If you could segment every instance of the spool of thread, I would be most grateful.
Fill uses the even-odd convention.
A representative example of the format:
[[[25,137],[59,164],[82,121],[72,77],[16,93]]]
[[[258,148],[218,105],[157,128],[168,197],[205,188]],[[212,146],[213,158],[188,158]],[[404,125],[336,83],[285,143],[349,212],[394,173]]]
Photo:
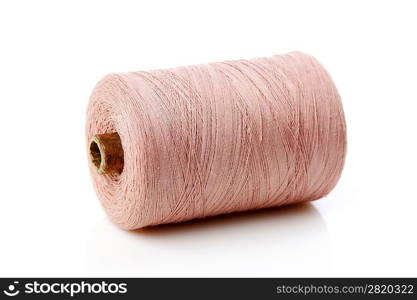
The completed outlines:
[[[278,206],[319,199],[331,191],[340,177],[346,153],[346,133],[344,115],[339,95],[329,75],[316,59],[303,53],[293,52],[288,54],[256,59],[231,61],[145,72],[133,72],[106,75],[96,86],[90,99],[87,114],[86,135],[92,180],[99,199],[110,219],[121,228],[133,229],[166,223],[178,222],[215,215]]]

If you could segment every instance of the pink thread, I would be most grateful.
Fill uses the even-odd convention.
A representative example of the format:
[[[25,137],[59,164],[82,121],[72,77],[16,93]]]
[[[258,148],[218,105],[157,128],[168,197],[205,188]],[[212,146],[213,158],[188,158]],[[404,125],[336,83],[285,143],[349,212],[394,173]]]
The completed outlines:
[[[105,210],[113,222],[124,229],[134,229],[150,225],[182,221],[220,214],[277,206],[318,199],[329,193],[338,181],[343,167],[346,150],[346,134],[343,110],[337,90],[327,72],[313,57],[299,52],[284,55],[246,60],[230,61],[171,69],[108,75],[98,83],[91,96],[87,114],[87,144],[92,140],[92,135],[117,131],[120,136],[124,151],[124,168],[121,174],[99,175],[94,166],[90,164],[92,179],[99,198]]]

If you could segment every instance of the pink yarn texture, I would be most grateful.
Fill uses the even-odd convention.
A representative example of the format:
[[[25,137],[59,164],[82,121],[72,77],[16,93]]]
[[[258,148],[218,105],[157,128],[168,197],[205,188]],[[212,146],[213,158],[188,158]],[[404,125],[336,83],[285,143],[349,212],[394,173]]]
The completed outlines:
[[[91,162],[90,169],[93,183],[98,196],[110,219],[121,228],[132,229],[165,223],[178,222],[215,215],[284,205],[319,199],[331,191],[340,177],[346,155],[346,130],[343,110],[339,95],[329,75],[316,59],[306,54],[293,52],[288,54],[256,59],[231,61],[144,72],[134,72],[108,75],[99,82],[92,93],[87,112],[86,138],[88,146],[95,134],[117,132],[120,136],[124,153],[124,168],[121,174],[100,175]]]

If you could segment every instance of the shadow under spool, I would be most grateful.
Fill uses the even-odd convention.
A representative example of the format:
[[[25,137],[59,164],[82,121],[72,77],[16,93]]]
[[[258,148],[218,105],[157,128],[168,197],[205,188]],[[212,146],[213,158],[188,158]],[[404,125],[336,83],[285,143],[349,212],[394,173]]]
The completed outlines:
[[[100,134],[95,134],[90,144],[90,157],[91,161],[99,174],[121,174],[123,170],[124,166],[124,153],[120,137],[117,132]]]

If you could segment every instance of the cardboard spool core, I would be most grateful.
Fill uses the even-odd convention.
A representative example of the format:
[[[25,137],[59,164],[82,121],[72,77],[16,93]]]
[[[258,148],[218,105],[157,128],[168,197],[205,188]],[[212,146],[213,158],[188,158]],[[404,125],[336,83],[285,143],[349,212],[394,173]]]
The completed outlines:
[[[93,137],[93,138],[90,144],[90,155],[91,161],[96,168],[99,174],[112,174],[116,173],[118,174],[122,173],[124,166],[124,154],[121,142],[120,137],[117,132],[112,133],[98,134]]]

